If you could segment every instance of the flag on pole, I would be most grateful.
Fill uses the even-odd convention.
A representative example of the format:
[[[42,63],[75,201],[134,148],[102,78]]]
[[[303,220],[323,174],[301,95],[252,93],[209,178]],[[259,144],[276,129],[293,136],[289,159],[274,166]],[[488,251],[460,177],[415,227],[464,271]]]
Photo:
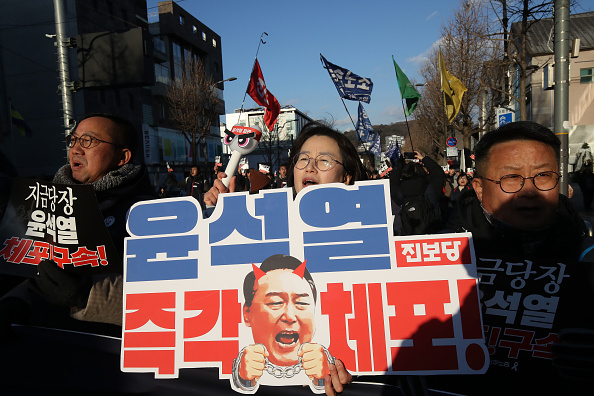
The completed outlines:
[[[376,156],[381,156],[381,146],[380,135],[378,131],[375,135],[374,143],[373,144],[369,151],[375,155]]]
[[[247,91],[250,97],[258,104],[265,107],[266,111],[264,117],[264,121],[269,130],[272,131],[275,124],[280,113],[280,104],[272,93],[267,90],[266,86],[258,60],[256,59]]]
[[[373,141],[374,135],[374,130],[365,110],[359,101],[358,112],[358,119],[356,129],[357,134],[362,142],[368,142]]]
[[[31,137],[32,135],[32,130],[30,127],[19,112],[11,106],[11,118],[12,124],[16,126],[20,134],[24,137]]]
[[[370,103],[370,97],[373,87],[371,79],[359,76],[346,69],[329,62],[320,54],[321,59],[330,76],[336,87],[341,98],[352,100],[361,101],[366,103]]]
[[[467,91],[467,89],[460,80],[448,72],[446,68],[441,50],[439,53],[439,65],[441,80],[441,88],[443,93],[445,110],[448,121],[450,124],[452,122],[459,112],[463,94]]]
[[[411,83],[407,77],[402,71],[397,64],[393,55],[393,61],[396,73],[397,80],[399,87],[402,99],[404,99],[406,103],[405,110],[405,115],[408,116],[416,109],[419,99],[420,101],[421,96],[415,88]]]
[[[394,139],[388,148],[385,153],[385,155],[390,161],[394,166],[396,162],[402,155],[398,142]]]

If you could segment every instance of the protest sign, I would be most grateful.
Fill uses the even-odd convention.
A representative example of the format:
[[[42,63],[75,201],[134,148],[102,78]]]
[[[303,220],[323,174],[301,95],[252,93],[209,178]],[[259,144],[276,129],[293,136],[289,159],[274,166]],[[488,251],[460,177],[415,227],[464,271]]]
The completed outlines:
[[[30,277],[37,276],[37,265],[43,260],[52,260],[62,268],[69,271],[74,270],[78,272],[122,272],[122,259],[118,254],[108,233],[96,199],[93,187],[89,185],[62,185],[39,180],[18,178],[13,181],[10,198],[5,214],[0,225],[0,273]]]
[[[372,375],[415,374],[461,374],[484,373],[490,363],[483,337],[472,239],[469,233],[394,237],[388,180],[375,180],[352,185],[330,184],[310,186],[299,193],[294,200],[291,189],[264,190],[257,194],[238,193],[221,195],[212,216],[204,220],[199,204],[187,197],[138,202],[130,210],[124,260],[124,307],[121,366],[124,372],[153,372],[156,378],[178,378],[180,370],[203,367],[216,367],[228,386],[241,393],[255,393],[261,385],[308,385],[314,393],[323,393],[323,379],[334,357],[340,358],[351,373]],[[254,373],[246,369],[246,363],[253,354],[262,356],[261,365]],[[311,356],[318,358],[315,368],[303,363]]]

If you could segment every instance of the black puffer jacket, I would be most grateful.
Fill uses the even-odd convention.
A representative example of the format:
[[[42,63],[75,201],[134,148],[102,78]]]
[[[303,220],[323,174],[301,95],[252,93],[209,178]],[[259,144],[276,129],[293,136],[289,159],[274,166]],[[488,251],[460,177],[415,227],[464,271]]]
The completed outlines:
[[[490,366],[485,374],[464,376],[436,376],[428,378],[430,387],[466,395],[576,395],[581,394],[579,384],[562,377],[550,358],[544,358],[538,355],[547,343],[556,342],[559,330],[570,328],[594,329],[594,313],[591,308],[594,301],[594,287],[592,282],[594,255],[594,240],[588,236],[586,226],[565,196],[560,196],[559,207],[556,218],[550,226],[538,231],[520,230],[500,222],[484,211],[473,190],[463,194],[448,223],[448,232],[471,232],[477,261],[482,316],[486,341],[490,354]],[[564,268],[566,277],[559,279],[559,268]],[[518,349],[512,349],[510,345],[517,345]],[[560,289],[555,290],[557,281]]]

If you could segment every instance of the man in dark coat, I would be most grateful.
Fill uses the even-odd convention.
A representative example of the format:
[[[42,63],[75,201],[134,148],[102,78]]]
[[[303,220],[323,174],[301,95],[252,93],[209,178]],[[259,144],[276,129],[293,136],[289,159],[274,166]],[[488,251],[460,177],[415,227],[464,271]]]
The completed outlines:
[[[584,385],[591,389],[594,357],[594,316],[590,305],[593,299],[592,268],[594,241],[587,234],[587,229],[568,199],[559,193],[559,140],[549,129],[532,122],[515,122],[488,133],[481,140],[475,149],[476,176],[473,180],[474,191],[464,192],[448,224],[449,231],[471,231],[479,275],[479,288],[486,343],[490,354],[490,366],[485,375],[429,377],[430,387],[468,395],[579,394]]]
[[[186,185],[186,195],[194,197],[201,205],[203,210],[205,209],[203,197],[204,187],[204,180],[197,166],[192,166],[191,168],[190,175],[187,180]]]
[[[150,183],[145,165],[132,161],[136,145],[136,134],[134,126],[119,116],[101,113],[88,115],[80,121],[75,131],[67,137],[69,163],[58,170],[52,182],[66,185],[89,184],[93,186],[107,230],[121,258],[123,259],[124,239],[128,235],[126,229],[126,213],[132,205],[141,200],[156,198],[156,193]],[[58,327],[83,325],[82,321],[98,322],[121,325],[122,317],[122,268],[114,268],[114,272],[110,274],[87,276],[64,271],[54,261],[44,260],[38,266],[39,278],[27,280],[8,293],[0,301],[0,324],[5,326],[17,319],[33,322],[41,319],[43,324]],[[95,330],[100,331],[98,325],[93,325]],[[68,316],[80,320],[73,322]],[[112,331],[105,326],[105,331]]]

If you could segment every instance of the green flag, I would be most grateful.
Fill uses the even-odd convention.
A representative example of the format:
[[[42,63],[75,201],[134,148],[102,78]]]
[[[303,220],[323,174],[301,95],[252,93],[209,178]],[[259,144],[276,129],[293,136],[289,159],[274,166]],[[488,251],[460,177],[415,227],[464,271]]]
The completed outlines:
[[[405,99],[406,103],[405,110],[405,115],[408,116],[416,109],[419,100],[421,96],[415,88],[410,82],[406,75],[402,71],[397,64],[393,56],[393,61],[396,73],[396,75],[402,99]]]

